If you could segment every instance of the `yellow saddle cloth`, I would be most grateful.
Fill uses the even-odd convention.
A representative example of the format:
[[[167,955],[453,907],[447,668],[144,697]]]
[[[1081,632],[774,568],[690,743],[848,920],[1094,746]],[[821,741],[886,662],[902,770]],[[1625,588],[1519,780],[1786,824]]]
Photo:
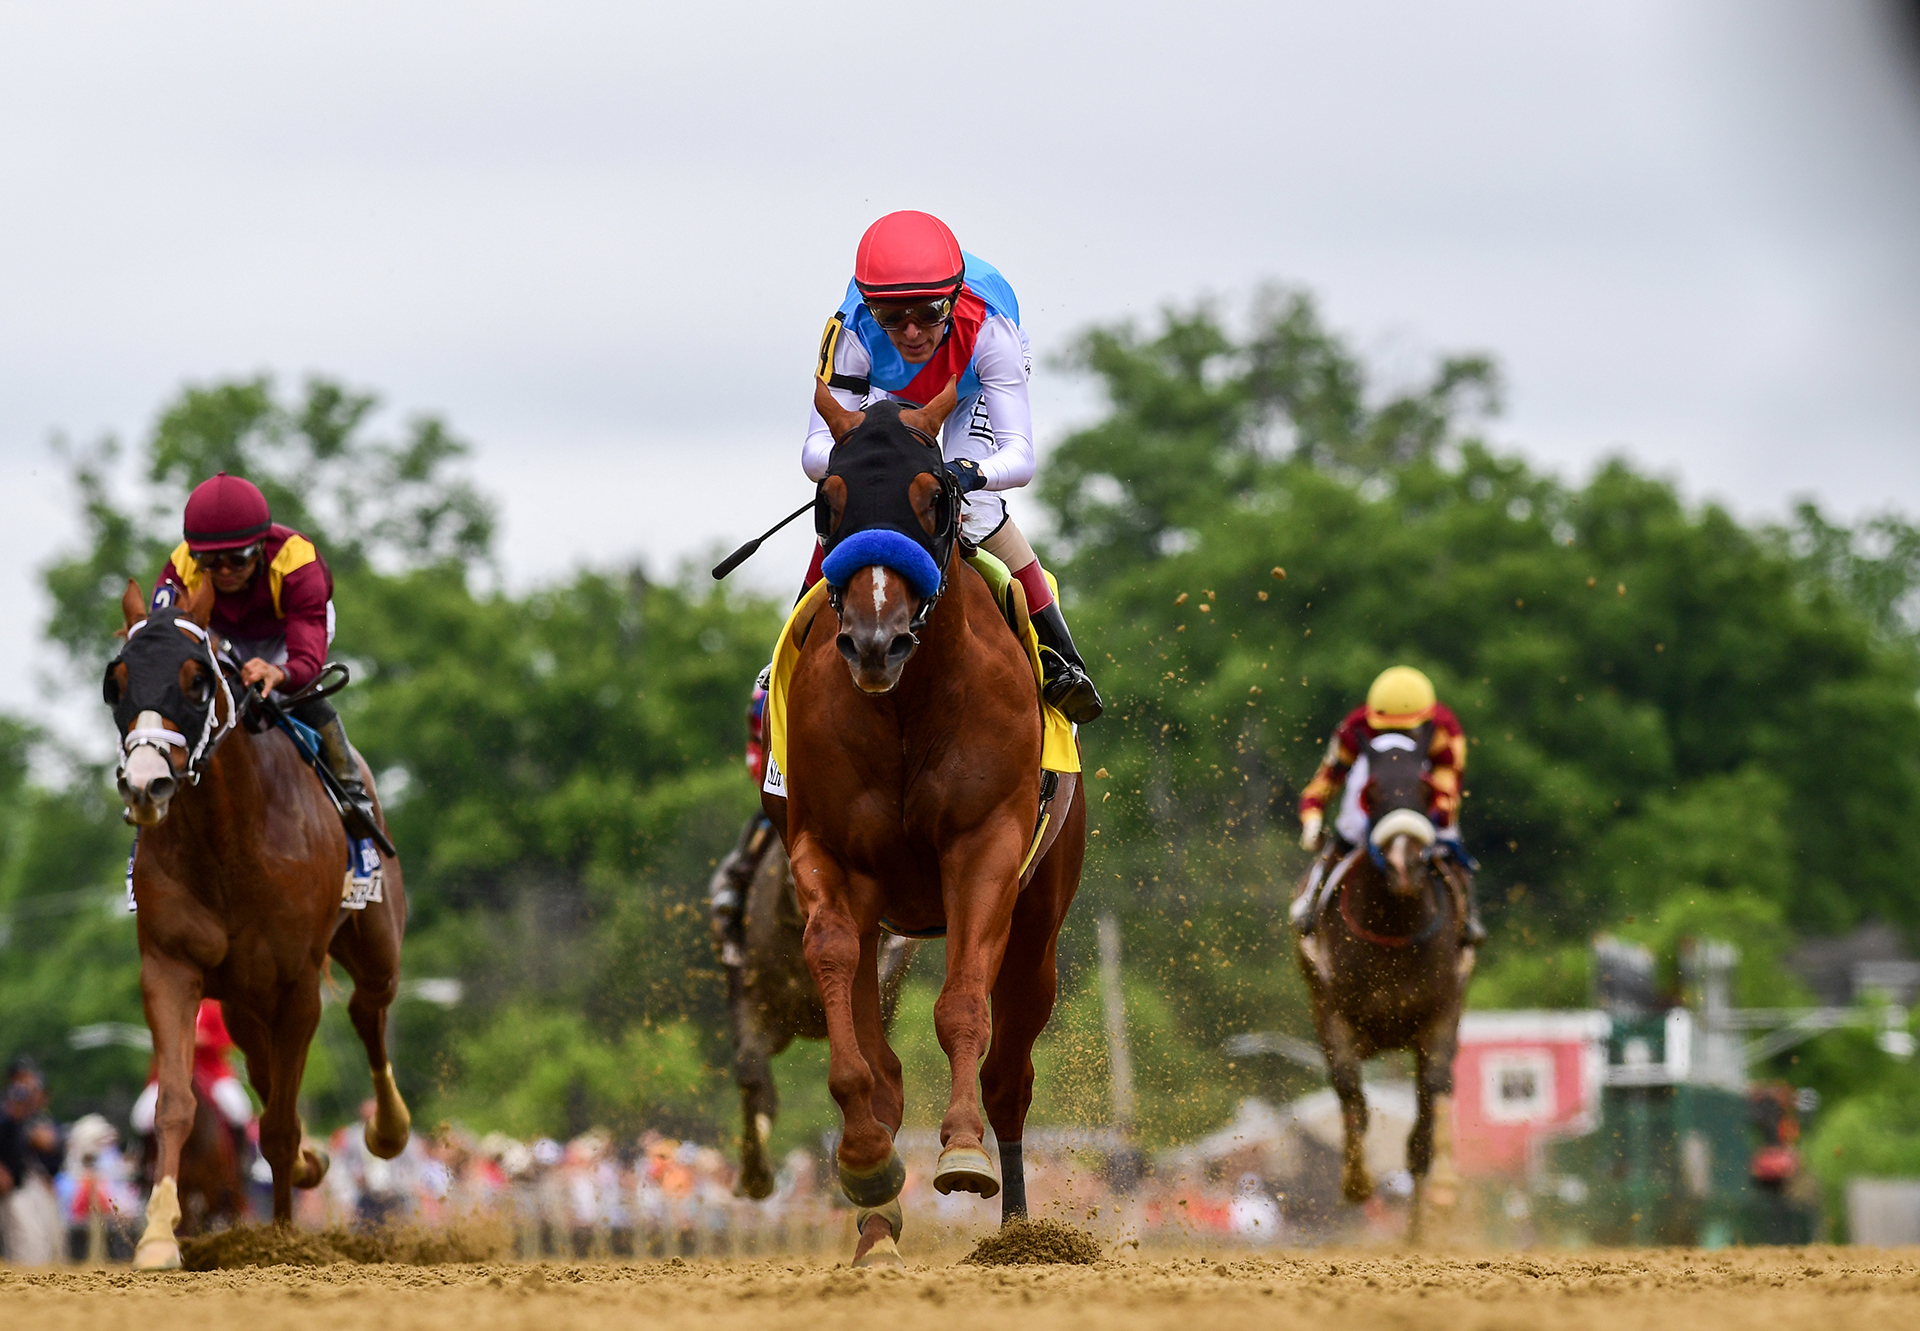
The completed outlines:
[[[765,715],[768,757],[764,791],[784,797],[787,762],[787,698],[806,632],[826,602],[828,584],[823,580],[815,584],[795,607],[779,635],[774,652]],[[1062,773],[1080,773],[1081,759],[1074,727],[1059,711],[1042,701],[1040,708],[1043,733],[1042,769]],[[969,561],[986,580],[1005,608],[1017,585],[1013,583],[1003,563],[979,551]],[[1016,617],[1037,685],[1043,678],[1037,635],[1022,613]]]

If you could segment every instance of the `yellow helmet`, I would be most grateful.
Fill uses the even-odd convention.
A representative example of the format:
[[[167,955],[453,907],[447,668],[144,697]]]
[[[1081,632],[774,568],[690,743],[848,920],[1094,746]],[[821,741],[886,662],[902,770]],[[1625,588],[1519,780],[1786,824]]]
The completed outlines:
[[[1435,689],[1427,676],[1419,670],[1408,666],[1394,666],[1382,672],[1369,688],[1366,701],[1368,724],[1377,730],[1396,730],[1416,727],[1430,718],[1436,703]]]

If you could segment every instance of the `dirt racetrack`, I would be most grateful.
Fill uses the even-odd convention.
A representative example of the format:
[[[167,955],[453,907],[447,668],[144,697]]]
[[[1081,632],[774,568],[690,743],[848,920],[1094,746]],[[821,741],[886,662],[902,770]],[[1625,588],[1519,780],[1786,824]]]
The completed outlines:
[[[1514,1331],[1654,1331],[1796,1327],[1912,1328],[1920,1318],[1920,1249],[1811,1248],[1719,1251],[1592,1251],[1552,1254],[1385,1255],[1375,1251],[1316,1250],[1250,1258],[1243,1253],[1169,1260],[1122,1256],[1091,1267],[981,1267],[950,1264],[958,1251],[903,1271],[862,1271],[791,1261],[326,1266],[137,1276],[127,1271],[0,1270],[0,1322],[10,1328],[149,1331],[156,1327],[234,1327],[254,1331],[356,1327],[379,1331],[528,1331],[671,1328],[675,1331],[818,1331],[857,1316],[868,1325],[1006,1326],[1087,1331],[1192,1331],[1198,1315],[1207,1331],[1289,1326]]]

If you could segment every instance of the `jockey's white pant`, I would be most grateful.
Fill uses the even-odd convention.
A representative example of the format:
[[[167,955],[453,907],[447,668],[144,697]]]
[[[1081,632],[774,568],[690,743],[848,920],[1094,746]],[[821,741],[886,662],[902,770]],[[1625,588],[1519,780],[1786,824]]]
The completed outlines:
[[[252,1101],[236,1077],[229,1076],[213,1081],[209,1093],[224,1118],[235,1128],[244,1127],[253,1119]],[[144,1136],[153,1132],[157,1106],[158,1082],[150,1081],[135,1102],[130,1113],[130,1125],[135,1133]]]
[[[1369,779],[1369,757],[1363,752],[1354,761],[1342,791],[1340,809],[1334,821],[1335,830],[1351,845],[1362,845],[1369,835],[1369,819],[1361,804],[1361,796]]]

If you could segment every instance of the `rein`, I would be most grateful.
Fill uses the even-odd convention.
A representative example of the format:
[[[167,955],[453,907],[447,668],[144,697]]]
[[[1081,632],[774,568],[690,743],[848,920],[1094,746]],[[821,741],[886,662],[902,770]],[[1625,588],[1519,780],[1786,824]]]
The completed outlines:
[[[1427,863],[1426,870],[1431,885],[1435,908],[1433,915],[1423,927],[1414,934],[1394,936],[1376,933],[1365,928],[1355,920],[1351,904],[1349,883],[1342,881],[1339,891],[1339,911],[1346,928],[1355,938],[1372,945],[1389,948],[1417,947],[1430,941],[1438,934],[1448,914],[1446,899],[1447,895],[1442,889],[1440,875]]]

